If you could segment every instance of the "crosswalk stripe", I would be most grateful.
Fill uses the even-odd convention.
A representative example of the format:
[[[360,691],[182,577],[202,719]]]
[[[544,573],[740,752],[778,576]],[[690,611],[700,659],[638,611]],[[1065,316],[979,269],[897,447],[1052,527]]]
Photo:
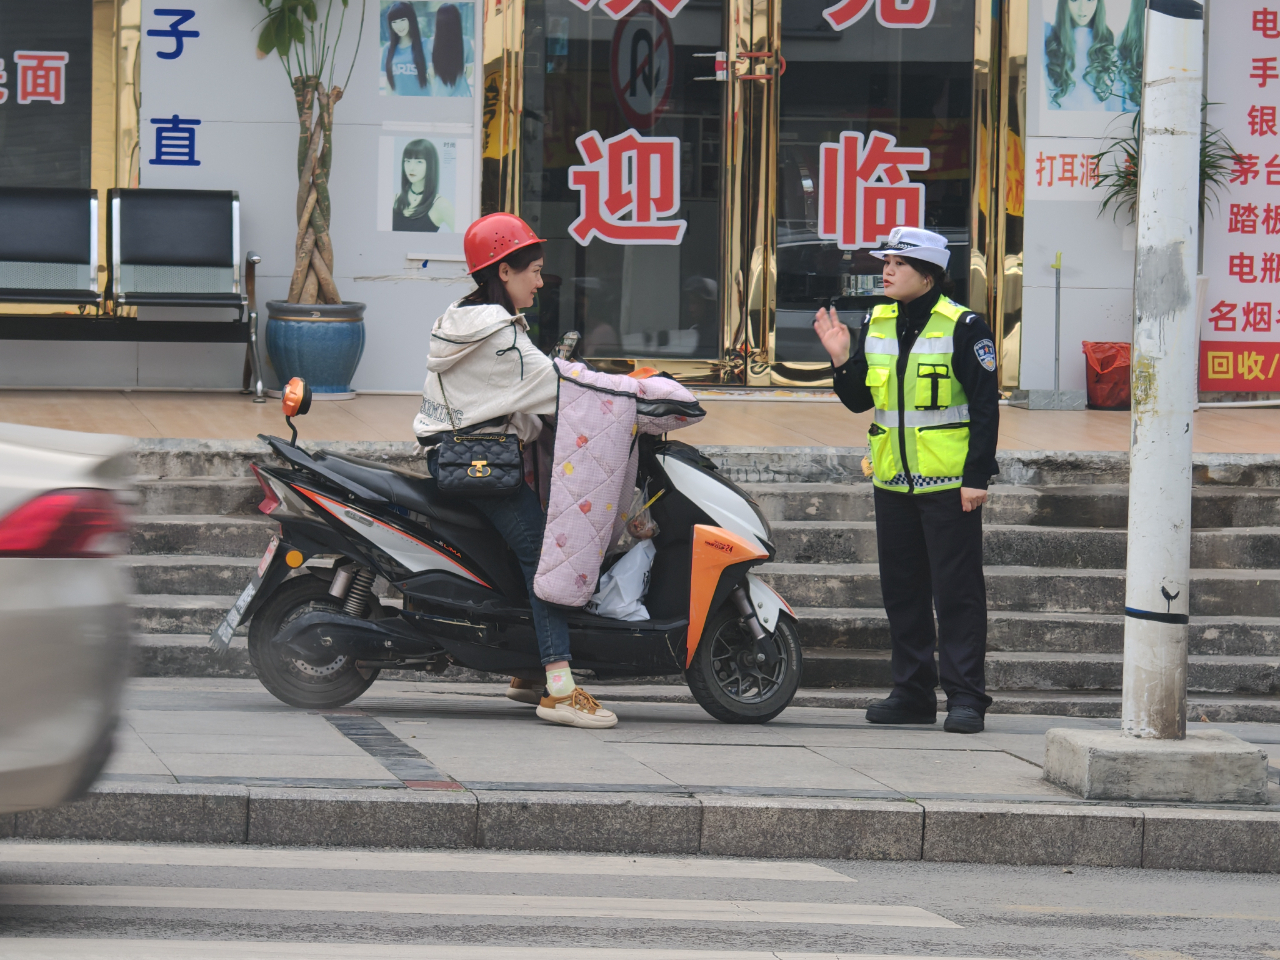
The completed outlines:
[[[639,857],[576,855],[505,854],[464,851],[417,852],[413,851],[285,850],[247,847],[78,843],[74,844],[0,843],[0,863],[42,863],[271,868],[287,869],[534,874],[549,874],[569,867],[575,875],[600,875],[628,877],[678,877],[701,879],[855,882],[853,878],[814,863],[671,857]]]
[[[573,951],[562,945],[553,947],[500,947],[465,945],[395,945],[364,943],[270,943],[233,941],[139,940],[46,938],[42,939],[0,938],[0,953],[8,960],[351,960],[354,956],[364,960],[560,960]],[[710,951],[679,949],[602,949],[593,947],[584,952],[594,960],[981,960],[976,958],[888,955],[739,951]]]
[[[536,918],[556,917],[799,924],[820,924],[958,928],[957,924],[917,907],[864,904],[844,904],[739,900],[695,900],[463,894],[435,894],[314,890],[32,884],[0,886],[0,906],[83,906],[182,909],[264,910],[523,917]]]

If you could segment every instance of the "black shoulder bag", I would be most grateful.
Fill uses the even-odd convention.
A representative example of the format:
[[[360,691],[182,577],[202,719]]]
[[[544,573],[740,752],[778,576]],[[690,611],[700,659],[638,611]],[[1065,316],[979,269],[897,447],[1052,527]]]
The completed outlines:
[[[436,478],[440,491],[446,495],[464,497],[500,497],[513,495],[524,480],[522,444],[515,434],[470,434],[458,430],[452,409],[444,392],[442,379],[437,375],[452,431],[445,434],[437,448]]]

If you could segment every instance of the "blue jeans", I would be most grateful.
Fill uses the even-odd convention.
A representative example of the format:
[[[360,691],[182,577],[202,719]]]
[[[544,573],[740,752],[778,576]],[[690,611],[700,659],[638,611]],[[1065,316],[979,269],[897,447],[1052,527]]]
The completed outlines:
[[[537,494],[526,484],[521,484],[516,493],[504,498],[474,498],[469,501],[487,517],[515,552],[527,584],[535,632],[543,665],[571,659],[567,617],[564,611],[546,604],[534,595],[533,580],[539,561],[546,518]]]

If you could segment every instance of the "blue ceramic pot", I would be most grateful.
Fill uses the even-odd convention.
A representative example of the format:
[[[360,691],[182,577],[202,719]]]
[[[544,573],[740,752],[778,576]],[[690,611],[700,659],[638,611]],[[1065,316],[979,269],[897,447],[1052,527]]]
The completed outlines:
[[[363,353],[365,338],[363,318],[365,304],[356,302],[337,304],[294,304],[281,301],[267,301],[268,315],[266,338],[267,352],[282,384],[294,377],[302,377],[316,394],[351,393],[350,383]]]

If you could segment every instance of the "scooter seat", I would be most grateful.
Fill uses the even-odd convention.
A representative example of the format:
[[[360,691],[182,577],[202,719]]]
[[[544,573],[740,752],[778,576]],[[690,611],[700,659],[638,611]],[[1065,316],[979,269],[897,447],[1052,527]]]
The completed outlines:
[[[400,467],[324,451],[314,456],[314,460],[321,462],[333,472],[356,482],[385,497],[393,504],[424,515],[431,519],[471,529],[489,529],[490,524],[486,517],[466,501],[442,496],[433,477],[415,474]]]

